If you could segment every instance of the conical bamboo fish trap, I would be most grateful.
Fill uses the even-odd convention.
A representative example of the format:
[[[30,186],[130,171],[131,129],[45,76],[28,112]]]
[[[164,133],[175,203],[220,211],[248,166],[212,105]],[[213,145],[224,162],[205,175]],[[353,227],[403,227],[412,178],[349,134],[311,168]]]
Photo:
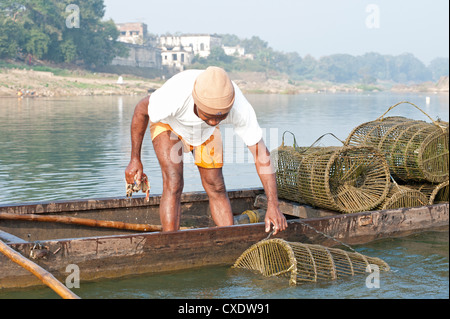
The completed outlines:
[[[415,105],[409,102],[400,102],[390,108],[377,120],[361,124],[352,131],[346,141],[347,145],[363,145],[377,147],[385,156],[393,176],[397,179],[405,181],[427,181],[433,183],[439,183],[448,179],[449,166],[449,131],[447,122],[437,122],[432,120],[428,115]],[[406,103],[414,106],[430,118],[433,123],[429,123],[422,121],[414,120],[398,116],[383,118],[386,113],[402,103]]]
[[[389,190],[389,168],[382,154],[374,147],[358,146],[326,147],[297,147],[295,141],[293,147],[285,146],[283,137],[283,144],[277,149],[272,154],[276,168],[276,176],[278,192],[278,196],[285,199],[346,213],[352,213],[371,210],[383,202]]]
[[[272,162],[275,163],[276,175],[276,179],[279,198],[287,199],[295,202],[306,203],[304,199],[301,196],[298,186],[298,170],[303,158],[297,150],[294,143],[294,147],[284,146],[284,140],[283,144],[275,150],[271,152]]]
[[[419,191],[405,186],[392,183],[388,194],[384,203],[380,207],[381,210],[390,209],[411,207],[415,207],[424,206],[428,205],[429,201],[426,195]]]
[[[328,248],[324,246],[318,245],[305,244],[297,242],[290,242],[280,239],[267,239],[259,242],[249,248],[239,257],[232,268],[246,269],[258,272],[266,277],[279,276],[285,276],[289,278],[290,285],[294,285],[309,282],[317,282],[323,280],[334,280],[342,277],[346,277],[367,272],[366,268],[370,265],[377,265],[380,270],[388,271],[390,268],[388,264],[379,258],[369,257],[356,252],[350,252],[335,248]]]
[[[427,196],[429,205],[433,205],[433,204],[449,202],[449,180],[439,184],[432,184],[428,183],[420,184],[412,184],[406,185],[409,187],[417,190]]]

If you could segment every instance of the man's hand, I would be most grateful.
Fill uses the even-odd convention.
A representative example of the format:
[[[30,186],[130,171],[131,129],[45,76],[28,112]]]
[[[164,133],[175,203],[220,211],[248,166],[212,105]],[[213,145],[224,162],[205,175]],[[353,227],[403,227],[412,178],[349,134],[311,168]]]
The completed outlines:
[[[141,161],[137,159],[132,159],[127,167],[125,171],[125,175],[126,183],[129,184],[134,184],[135,180],[138,184],[140,184],[143,176],[143,166]]]
[[[266,232],[270,232],[271,225],[273,225],[274,235],[276,235],[279,231],[283,231],[288,227],[286,219],[279,209],[278,202],[277,187],[274,169],[271,162],[270,153],[265,145],[262,138],[260,142],[253,146],[248,146],[255,159],[256,169],[264,188],[268,201],[268,206],[265,220],[266,228]]]
[[[271,225],[273,225],[273,229],[274,231],[273,235],[276,235],[279,231],[283,231],[288,227],[287,222],[285,216],[279,211],[278,207],[272,206],[268,206],[265,219],[265,231],[270,233]]]

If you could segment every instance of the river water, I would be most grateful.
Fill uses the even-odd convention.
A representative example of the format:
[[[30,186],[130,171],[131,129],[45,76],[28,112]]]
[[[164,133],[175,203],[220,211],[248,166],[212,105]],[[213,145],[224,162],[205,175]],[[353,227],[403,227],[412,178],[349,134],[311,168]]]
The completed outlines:
[[[55,200],[124,196],[124,172],[130,157],[130,124],[134,107],[141,97],[131,96],[19,99],[12,98],[0,99],[0,204],[5,204]],[[399,239],[382,240],[356,248],[360,252],[383,259],[391,265],[392,271],[381,275],[380,288],[367,288],[365,276],[331,282],[291,287],[282,279],[264,279],[254,274],[218,267],[160,275],[84,284],[75,292],[83,298],[443,298],[449,298],[448,231],[423,233]],[[332,133],[343,141],[356,126],[379,117],[391,106],[403,100],[414,103],[433,119],[449,120],[449,94],[431,94],[427,104],[425,94],[395,94],[391,93],[331,94],[318,93],[294,95],[247,95],[257,114],[267,146],[272,150],[281,144],[283,132],[288,131],[294,133],[298,146],[308,146],[325,133]],[[230,127],[222,126],[225,155],[224,177],[228,189],[261,187],[251,156],[238,138],[234,136]],[[143,148],[144,170],[150,178],[153,193],[162,193],[162,182],[160,170],[147,133]],[[202,190],[200,178],[192,159],[189,154],[185,159],[185,192]],[[0,292],[0,298],[53,298],[58,297],[47,288]],[[401,104],[385,116],[397,115],[430,122],[429,118],[409,104]],[[320,140],[320,145],[340,145],[340,141],[329,135]],[[285,144],[293,144],[292,134],[285,134]]]

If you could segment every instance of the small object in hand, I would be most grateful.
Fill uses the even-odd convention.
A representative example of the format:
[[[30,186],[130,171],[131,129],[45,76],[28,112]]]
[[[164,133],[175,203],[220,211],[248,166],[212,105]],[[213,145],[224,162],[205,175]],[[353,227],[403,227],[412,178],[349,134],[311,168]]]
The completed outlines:
[[[136,192],[143,191],[141,192],[146,193],[146,198],[145,198],[148,203],[149,199],[149,196],[150,186],[147,175],[143,174],[140,185],[138,184],[135,176],[135,180],[133,184],[127,184],[126,195],[129,198],[131,198],[133,193]]]

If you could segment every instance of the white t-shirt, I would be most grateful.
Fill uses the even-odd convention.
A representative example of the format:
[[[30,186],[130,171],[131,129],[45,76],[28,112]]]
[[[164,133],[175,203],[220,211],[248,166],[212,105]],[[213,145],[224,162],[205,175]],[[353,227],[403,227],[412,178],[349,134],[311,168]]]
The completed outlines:
[[[213,134],[215,127],[209,126],[194,113],[194,101],[192,96],[192,92],[196,78],[203,72],[203,70],[189,70],[176,74],[170,79],[160,88],[151,94],[149,102],[148,111],[151,123],[161,122],[167,124],[190,145],[195,146],[201,145]],[[227,124],[232,124],[236,134],[241,138],[248,147],[256,144],[262,139],[262,130],[259,126],[255,112],[253,108],[236,84],[233,82],[235,90],[235,102],[227,118],[220,123]]]

